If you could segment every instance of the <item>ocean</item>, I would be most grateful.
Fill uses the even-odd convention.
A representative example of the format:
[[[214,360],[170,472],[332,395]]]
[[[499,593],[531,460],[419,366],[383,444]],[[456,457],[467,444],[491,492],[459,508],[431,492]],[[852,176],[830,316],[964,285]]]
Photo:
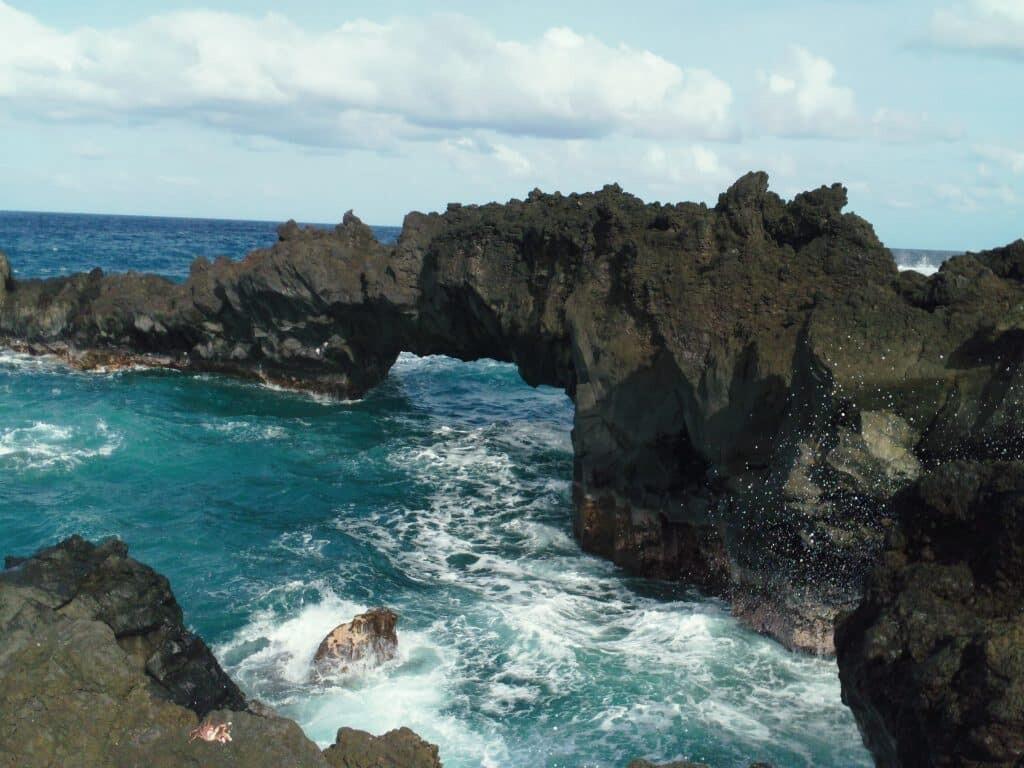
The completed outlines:
[[[780,768],[870,766],[851,714],[842,704],[835,661],[793,654],[736,624],[725,605],[675,584],[631,578],[609,563],[582,553],[571,534],[571,403],[561,390],[528,387],[510,365],[403,354],[387,380],[359,402],[339,402],[214,376],[143,370],[105,374],[73,372],[54,360],[0,352],[0,554],[26,554],[76,532],[90,538],[121,536],[135,556],[168,576],[191,627],[204,636],[244,691],[296,719],[310,737],[327,746],[342,725],[380,732],[405,724],[438,745],[446,768],[478,766],[624,766],[631,758],[689,759],[724,768],[765,760]],[[18,277],[51,276],[99,267],[110,272],[137,270],[183,279],[196,255],[239,257],[275,240],[276,223],[0,212],[0,242]],[[323,681],[310,676],[310,660],[321,639],[334,626],[377,604],[399,612],[399,658],[382,667]],[[925,271],[938,261],[912,253],[900,262]],[[395,239],[397,228],[379,227],[380,239]]]

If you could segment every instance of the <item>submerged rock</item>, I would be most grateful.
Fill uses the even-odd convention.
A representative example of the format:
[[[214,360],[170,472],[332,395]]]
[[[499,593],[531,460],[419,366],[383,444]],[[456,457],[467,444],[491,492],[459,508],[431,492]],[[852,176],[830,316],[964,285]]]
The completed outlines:
[[[320,670],[332,665],[346,671],[349,663],[363,661],[378,665],[394,658],[397,654],[398,640],[396,630],[398,616],[391,610],[384,608],[375,608],[354,618],[350,621],[334,628],[323,640],[315,653],[314,662]]]
[[[165,578],[129,557],[124,543],[111,539],[97,546],[75,537],[27,558],[8,558],[0,577],[0,736],[0,765],[22,768],[49,768],[53,766],[178,768],[197,764],[209,768],[329,768],[335,766],[293,721],[277,716],[257,702],[247,702],[202,641],[184,628],[180,609]]]
[[[85,361],[142,357],[147,364],[226,373],[355,398],[383,380],[400,351],[513,361],[528,384],[561,386],[575,402],[573,491],[576,534],[584,548],[640,574],[688,581],[714,594],[742,597],[741,617],[793,647],[831,652],[829,625],[838,613],[856,606],[864,576],[884,539],[891,495],[914,480],[924,467],[959,457],[1024,458],[1024,244],[953,258],[932,278],[900,272],[868,222],[844,210],[847,190],[835,183],[785,200],[768,190],[767,174],[751,172],[739,180],[710,208],[701,204],[649,205],[613,186],[584,195],[534,195],[502,205],[452,206],[443,214],[409,213],[396,245],[384,245],[352,214],[331,232],[284,225],[274,247],[254,251],[243,262],[197,260],[183,285],[154,276],[89,274],[15,282],[0,307],[0,340]]]
[[[837,651],[844,700],[854,712],[865,741],[880,766],[1019,766],[1024,764],[1024,462],[958,462],[939,467],[894,500],[900,526],[870,578],[862,604],[836,627]]]

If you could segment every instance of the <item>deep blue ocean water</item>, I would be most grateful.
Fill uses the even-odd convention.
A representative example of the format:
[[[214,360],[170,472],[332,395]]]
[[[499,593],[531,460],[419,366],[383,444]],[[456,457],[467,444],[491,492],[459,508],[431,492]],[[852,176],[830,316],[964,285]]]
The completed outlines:
[[[310,737],[326,745],[342,725],[380,732],[406,724],[438,744],[446,768],[477,766],[624,766],[632,758],[700,760],[725,768],[765,759],[779,768],[870,765],[850,714],[841,703],[835,662],[795,655],[737,625],[724,605],[673,585],[628,578],[611,564],[583,554],[572,539],[570,517],[571,403],[560,390],[528,388],[511,365],[403,355],[387,381],[359,402],[336,402],[218,377],[146,371],[99,374],[72,372],[55,361],[0,350],[0,553],[26,554],[76,532],[88,537],[121,536],[134,555],[169,576],[190,625],[206,638],[245,691],[297,719]],[[273,223],[119,217],[0,213],[0,243],[19,277],[48,276],[92,268],[153,271],[180,279],[195,255],[236,257],[276,239]],[[318,643],[330,628],[373,605],[391,605],[399,614],[400,658],[386,667],[325,682],[311,680],[309,664]],[[380,227],[379,237],[392,239],[398,230]]]

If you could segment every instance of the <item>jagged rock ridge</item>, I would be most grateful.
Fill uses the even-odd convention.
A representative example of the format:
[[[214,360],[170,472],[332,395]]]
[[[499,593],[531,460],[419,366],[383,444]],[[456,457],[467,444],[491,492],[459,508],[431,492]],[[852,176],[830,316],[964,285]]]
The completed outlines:
[[[795,647],[831,651],[833,616],[856,603],[863,575],[881,544],[891,496],[931,466],[961,456],[1021,458],[1024,399],[1024,242],[993,252],[956,257],[931,279],[899,271],[867,221],[843,211],[847,192],[839,184],[808,192],[787,203],[768,190],[766,174],[752,173],[736,182],[711,209],[703,204],[648,205],[614,186],[586,195],[532,195],[503,205],[451,206],[445,214],[408,214],[397,244],[385,247],[350,213],[334,231],[302,230],[291,222],[280,229],[280,242],[239,262],[198,260],[183,285],[145,275],[83,275],[44,281],[11,281],[0,298],[0,337],[25,349],[59,352],[83,367],[140,362],[189,370],[221,371],[354,398],[381,381],[401,351],[514,361],[527,383],[563,387],[577,405],[573,433],[575,530],[584,547],[643,574],[683,579],[735,599],[734,607],[749,623]]]

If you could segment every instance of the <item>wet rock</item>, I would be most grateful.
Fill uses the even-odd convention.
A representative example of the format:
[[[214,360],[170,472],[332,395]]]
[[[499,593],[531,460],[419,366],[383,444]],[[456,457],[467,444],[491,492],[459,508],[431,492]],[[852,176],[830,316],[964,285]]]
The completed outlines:
[[[12,280],[12,273],[8,258],[4,252],[0,250],[0,302],[2,302],[6,293],[11,286]]]
[[[861,605],[837,626],[836,640],[843,698],[854,712],[865,741],[880,766],[1020,766],[1024,760],[1024,462],[957,462],[940,466],[894,499],[899,525],[890,538],[887,549],[869,578]]]
[[[425,741],[408,728],[402,728],[390,731],[380,736],[374,736],[367,732],[349,728],[341,728],[337,734],[335,744],[324,751],[324,756],[331,768],[442,768],[437,747]]]
[[[391,610],[384,608],[375,608],[354,618],[349,622],[339,625],[326,636],[319,646],[314,656],[314,664],[321,670],[330,667],[345,671],[350,663],[364,661],[377,665],[394,658],[397,654],[398,640],[396,630],[398,616]]]
[[[212,768],[329,768],[334,765],[293,721],[278,716],[257,702],[247,703],[200,639],[183,628],[180,609],[164,577],[127,556],[125,544],[111,539],[97,546],[76,537],[29,557],[8,557],[0,577],[0,740],[0,765],[33,768],[59,766],[177,768],[196,764]],[[217,733],[216,726],[230,723],[230,741],[189,739],[195,731]]]
[[[785,201],[769,189],[767,174],[751,173],[737,181],[712,208],[700,204],[648,205],[612,184],[595,193],[563,196],[538,193],[500,205],[452,206],[443,214],[408,214],[397,244],[383,246],[353,214],[332,232],[284,225],[274,246],[252,252],[244,261],[199,261],[183,285],[152,276],[93,274],[16,282],[0,306],[0,339],[73,357],[94,350],[144,356],[172,368],[226,373],[346,397],[358,397],[383,379],[401,351],[513,361],[528,384],[561,386],[575,402],[573,489],[576,533],[583,547],[637,573],[687,581],[715,594],[764,604],[738,613],[793,647],[828,651],[831,641],[815,629],[858,604],[863,579],[885,538],[890,498],[928,467],[957,457],[1024,458],[1024,292],[1019,245],[952,259],[931,279],[903,276],[867,221],[843,210],[848,197],[842,185],[823,186]],[[779,620],[795,609],[798,621]]]

